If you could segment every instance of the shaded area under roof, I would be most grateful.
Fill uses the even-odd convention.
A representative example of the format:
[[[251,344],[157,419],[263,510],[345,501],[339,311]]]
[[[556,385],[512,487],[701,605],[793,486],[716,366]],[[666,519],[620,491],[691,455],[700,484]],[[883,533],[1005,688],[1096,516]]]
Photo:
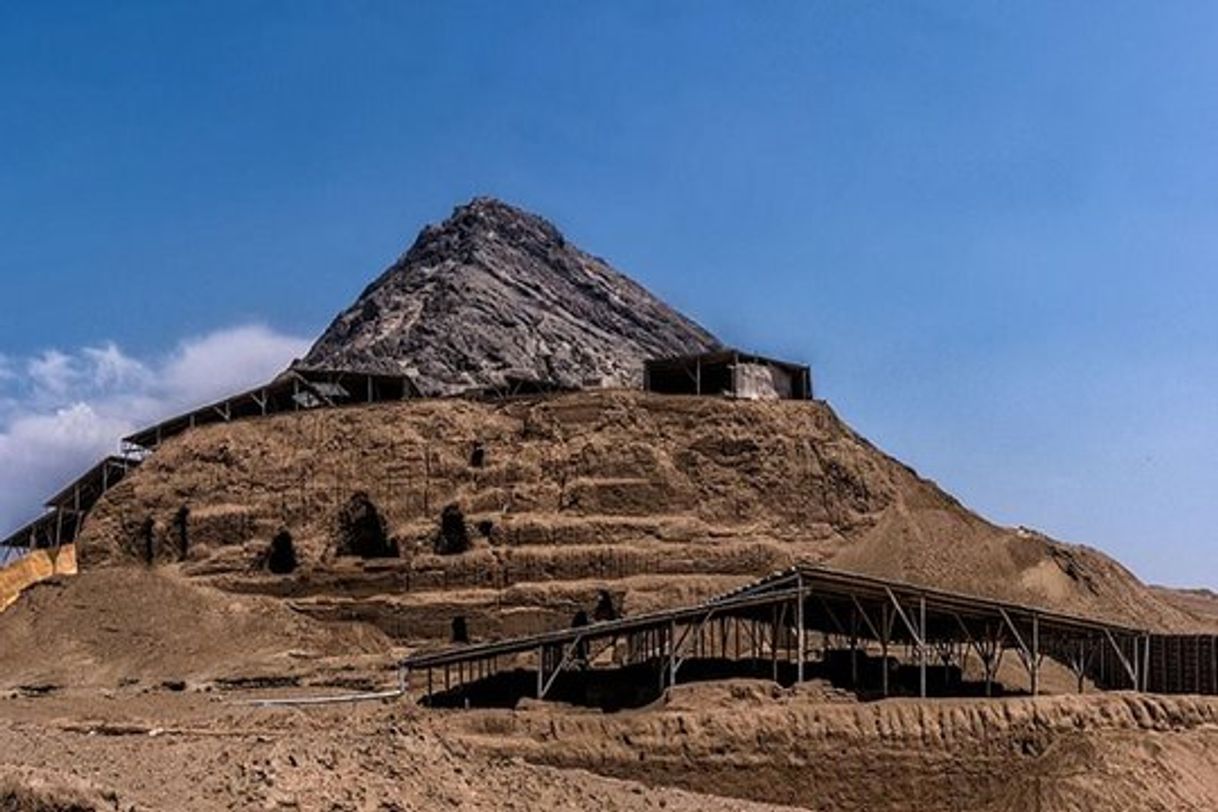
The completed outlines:
[[[1008,618],[1018,625],[1035,616],[1042,633],[1059,632],[1067,634],[1142,636],[1146,631],[1118,623],[1036,607],[814,566],[800,566],[772,575],[702,604],[597,623],[585,626],[413,655],[401,661],[405,668],[434,667],[486,657],[535,651],[541,645],[569,644],[578,639],[612,636],[698,617],[713,608],[719,615],[741,613],[752,618],[750,611],[763,606],[762,617],[768,618],[771,599],[790,599],[797,583],[810,603],[806,613],[806,629],[840,634],[832,611],[817,611],[811,607],[839,603],[846,608],[857,602],[885,605],[918,606],[924,599],[929,613],[927,635],[933,638],[936,625],[941,625],[944,635],[958,628],[958,618],[967,624],[989,622],[996,627],[1005,626]],[[890,638],[892,642],[912,642],[911,629],[894,623]]]

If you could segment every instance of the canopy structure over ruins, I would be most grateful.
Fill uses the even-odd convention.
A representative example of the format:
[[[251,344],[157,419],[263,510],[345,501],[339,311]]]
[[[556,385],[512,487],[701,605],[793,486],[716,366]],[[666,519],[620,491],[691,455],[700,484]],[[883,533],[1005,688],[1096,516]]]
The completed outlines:
[[[89,469],[45,502],[48,511],[0,540],[0,557],[14,557],[15,551],[54,548],[75,541],[85,516],[107,490],[120,482],[139,465],[140,460],[110,455]]]
[[[135,433],[122,440],[127,446],[148,450],[155,449],[165,440],[195,427],[241,419],[316,408],[403,400],[418,396],[418,389],[408,376],[397,374],[383,374],[345,370],[307,368],[294,366],[263,386],[242,392],[174,417]]]
[[[433,680],[437,670],[444,680],[440,701],[462,700],[518,657],[532,655],[536,662],[534,697],[544,700],[561,680],[579,679],[606,650],[615,649],[612,666],[647,675],[658,689],[677,684],[687,663],[711,661],[745,663],[775,679],[801,683],[814,665],[845,660],[855,686],[888,697],[899,672],[912,679],[916,695],[926,696],[971,655],[981,664],[986,694],[990,692],[1004,653],[1013,650],[1027,672],[1030,693],[1038,693],[1043,659],[1049,655],[1074,671],[1081,691],[1085,679],[1104,689],[1160,690],[1157,677],[1171,669],[1169,664],[1151,660],[1164,644],[1145,630],[1097,619],[810,565],[801,565],[700,604],[534,635],[417,654],[402,661],[404,672],[425,672],[427,702],[434,701],[440,689]],[[1207,669],[1195,688],[1218,691],[1218,676]]]
[[[812,397],[812,378],[809,366],[777,360],[732,349],[697,354],[647,360],[644,366],[644,390],[663,394],[720,395],[749,399],[783,399],[806,400]]]

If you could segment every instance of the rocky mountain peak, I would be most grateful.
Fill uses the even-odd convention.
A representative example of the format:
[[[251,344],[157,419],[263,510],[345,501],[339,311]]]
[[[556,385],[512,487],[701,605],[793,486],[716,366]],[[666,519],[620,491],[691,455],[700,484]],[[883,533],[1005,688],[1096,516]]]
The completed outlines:
[[[337,317],[301,363],[306,366],[408,374],[425,395],[445,395],[476,387],[501,385],[510,377],[540,380],[566,386],[638,386],[644,358],[697,352],[720,346],[715,337],[606,263],[571,245],[551,222],[492,198],[479,197],[459,207],[442,223],[423,228],[411,248]]]

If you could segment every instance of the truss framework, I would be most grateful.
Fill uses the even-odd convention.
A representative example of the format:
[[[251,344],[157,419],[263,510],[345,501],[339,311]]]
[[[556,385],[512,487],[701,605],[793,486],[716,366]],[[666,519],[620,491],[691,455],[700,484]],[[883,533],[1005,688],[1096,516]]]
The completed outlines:
[[[1087,679],[1099,688],[1145,690],[1148,631],[1045,609],[812,566],[798,566],[697,605],[540,634],[418,654],[399,663],[406,681],[411,672],[426,672],[428,702],[434,693],[433,669],[444,671],[446,690],[451,690],[454,667],[463,686],[467,672],[482,679],[532,653],[536,669],[536,697],[546,699],[564,672],[591,667],[590,646],[601,652],[623,643],[624,655],[616,659],[617,665],[653,664],[659,689],[676,684],[691,656],[770,662],[776,681],[781,668],[803,681],[807,662],[833,648],[848,648],[852,680],[859,680],[859,656],[875,649],[880,653],[880,694],[890,693],[890,672],[900,664],[894,653],[904,649],[904,663],[917,669],[918,695],[929,695],[928,672],[932,659],[943,665],[963,665],[971,655],[980,661],[988,695],[1005,652],[1013,649],[1027,673],[1033,695],[1040,691],[1040,668],[1048,655],[1072,668],[1082,689]],[[822,635],[819,649],[809,646],[809,632]]]

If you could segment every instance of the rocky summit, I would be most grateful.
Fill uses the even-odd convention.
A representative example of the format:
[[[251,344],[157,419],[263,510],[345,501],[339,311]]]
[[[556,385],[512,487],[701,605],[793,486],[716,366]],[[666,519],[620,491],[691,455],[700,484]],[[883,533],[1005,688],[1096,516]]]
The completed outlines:
[[[568,242],[553,224],[492,198],[478,198],[460,207],[442,225],[425,227],[411,248],[334,320],[303,361],[302,366],[410,375],[423,395],[443,396],[474,388],[503,386],[510,379],[534,380],[566,387],[639,385],[643,359],[701,352],[721,345],[711,333],[671,308],[628,277]]]

